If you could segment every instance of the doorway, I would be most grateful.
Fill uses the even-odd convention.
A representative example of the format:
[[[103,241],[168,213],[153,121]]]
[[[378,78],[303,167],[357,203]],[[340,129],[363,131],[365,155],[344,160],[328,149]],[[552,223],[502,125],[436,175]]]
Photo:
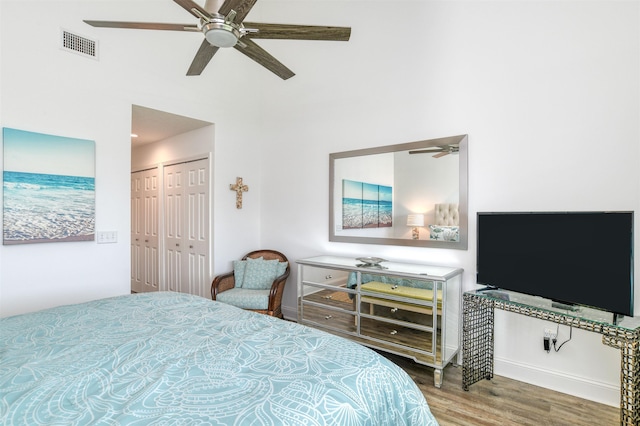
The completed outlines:
[[[208,296],[211,270],[211,232],[210,225],[211,209],[210,160],[213,149],[213,124],[207,122],[148,108],[132,105],[131,235],[131,291],[138,292],[168,290]]]

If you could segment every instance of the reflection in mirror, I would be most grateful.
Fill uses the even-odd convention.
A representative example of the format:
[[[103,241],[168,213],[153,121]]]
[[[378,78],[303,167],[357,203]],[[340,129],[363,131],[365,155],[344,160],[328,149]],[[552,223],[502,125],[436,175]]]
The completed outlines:
[[[330,154],[330,202],[330,241],[359,243],[467,249],[467,134],[395,145]]]

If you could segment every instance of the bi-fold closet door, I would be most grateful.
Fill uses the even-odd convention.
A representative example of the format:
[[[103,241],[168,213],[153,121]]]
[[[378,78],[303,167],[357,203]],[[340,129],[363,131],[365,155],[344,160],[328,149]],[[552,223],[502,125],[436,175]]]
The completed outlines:
[[[131,288],[133,292],[168,290],[210,297],[210,262],[209,219],[210,215],[209,198],[210,189],[209,176],[209,160],[204,158],[132,173],[131,185]]]
[[[131,178],[131,291],[137,292],[159,291],[159,242],[158,233],[159,201],[159,172],[158,167],[132,173]]]
[[[201,159],[164,167],[164,255],[167,289],[173,291],[194,294],[210,298],[209,253],[209,159]]]

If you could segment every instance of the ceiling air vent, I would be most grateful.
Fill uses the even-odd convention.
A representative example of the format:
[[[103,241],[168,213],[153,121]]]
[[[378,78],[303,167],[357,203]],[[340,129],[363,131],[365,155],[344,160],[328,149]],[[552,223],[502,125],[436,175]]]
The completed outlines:
[[[98,59],[98,45],[97,41],[80,36],[63,29],[61,32],[61,45],[62,49],[68,51],[79,54],[83,56],[89,57],[94,59]]]

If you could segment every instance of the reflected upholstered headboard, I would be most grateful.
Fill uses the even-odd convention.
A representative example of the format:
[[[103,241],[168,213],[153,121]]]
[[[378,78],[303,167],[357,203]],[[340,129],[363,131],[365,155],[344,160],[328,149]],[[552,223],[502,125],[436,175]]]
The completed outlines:
[[[429,225],[431,240],[450,241],[459,242],[459,217],[458,204],[450,203],[448,204],[436,204],[434,213],[435,219],[435,224]]]
[[[449,203],[447,204],[435,204],[435,225],[444,226],[459,226],[459,218],[458,203]]]

